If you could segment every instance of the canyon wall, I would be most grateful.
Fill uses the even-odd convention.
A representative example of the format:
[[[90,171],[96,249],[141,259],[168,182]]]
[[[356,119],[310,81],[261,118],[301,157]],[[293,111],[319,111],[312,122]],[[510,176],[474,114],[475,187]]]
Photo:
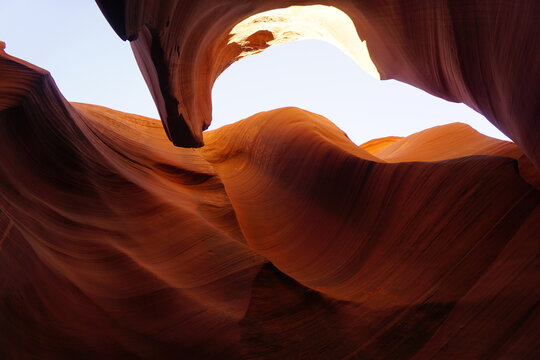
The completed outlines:
[[[130,41],[142,72],[151,91],[170,139],[178,146],[190,147],[203,145],[202,132],[211,123],[211,88],[216,78],[246,50],[263,49],[274,36],[284,36],[266,31],[265,22],[282,22],[284,27],[292,26],[285,17],[277,19],[260,18],[258,32],[244,34],[244,41],[230,42],[232,28],[246,18],[265,11],[292,6],[320,4],[337,8],[344,12],[352,19],[360,38],[366,42],[369,53],[382,79],[396,79],[418,87],[434,95],[451,101],[462,102],[481,113],[520,147],[540,170],[539,102],[540,94],[540,30],[538,26],[539,2],[534,0],[507,1],[503,0],[478,1],[384,0],[379,1],[333,0],[310,1],[298,0],[276,0],[254,1],[216,0],[184,1],[180,0],[126,0],[122,1],[96,0],[111,25],[122,39]],[[339,46],[340,38],[327,39]],[[301,33],[294,38],[303,38]]]
[[[536,2],[320,1],[345,11],[354,22],[381,77],[403,80],[441,97],[469,104],[515,140],[515,144],[483,136],[462,123],[431,128],[404,138],[388,137],[357,146],[338,128],[322,116],[292,107],[263,112],[214,131],[201,133],[211,120],[210,88],[218,75],[245,50],[261,50],[272,37],[263,32],[242,43],[228,43],[232,26],[256,13],[290,5],[312,5],[303,1],[124,1],[97,1],[117,33],[130,41],[160,112],[163,122],[92,105],[67,102],[47,71],[0,51],[0,354],[0,358],[63,359],[289,358],[360,359],[537,359],[540,355],[540,219],[538,106]]]

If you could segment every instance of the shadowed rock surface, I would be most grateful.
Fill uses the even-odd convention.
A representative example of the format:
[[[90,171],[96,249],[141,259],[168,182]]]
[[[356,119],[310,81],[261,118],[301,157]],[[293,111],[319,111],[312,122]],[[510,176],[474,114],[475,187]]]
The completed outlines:
[[[66,102],[47,71],[0,52],[0,358],[70,359],[283,358],[362,359],[537,359],[540,355],[540,199],[538,166],[538,131],[533,100],[537,68],[522,69],[524,63],[538,64],[532,23],[537,2],[454,3],[322,1],[345,10],[357,25],[383,78],[395,77],[449,99],[461,100],[481,111],[517,144],[484,136],[459,123],[428,129],[405,138],[388,137],[357,146],[326,118],[294,107],[260,113],[203,135],[201,129],[209,124],[210,88],[216,77],[239,53],[238,45],[225,45],[231,28],[237,22],[257,12],[290,5],[288,1],[241,2],[217,1],[193,2],[98,1],[119,36],[130,39],[171,138],[177,144],[201,148],[177,148],[170,143],[160,121],[92,105]],[[263,31],[250,39],[250,46],[261,50],[272,37]],[[503,59],[513,47],[523,50]],[[420,49],[412,39],[425,39]]]

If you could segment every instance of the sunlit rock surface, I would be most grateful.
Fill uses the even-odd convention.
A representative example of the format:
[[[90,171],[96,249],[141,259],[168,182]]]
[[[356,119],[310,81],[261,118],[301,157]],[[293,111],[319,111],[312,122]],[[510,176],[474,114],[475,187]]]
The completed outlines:
[[[251,15],[291,4],[285,1],[263,2],[211,1],[186,2],[100,1],[103,10],[121,37],[132,39],[135,52],[174,143],[203,148],[174,148],[159,121],[91,105],[66,102],[47,71],[0,52],[0,359],[175,359],[179,358],[252,359],[322,358],[327,359],[537,359],[540,355],[540,199],[538,165],[538,129],[534,119],[537,81],[534,17],[537,2],[494,2],[458,5],[442,2],[320,2],[338,7],[352,17],[382,78],[396,77],[443,97],[463,101],[481,111],[517,144],[486,137],[459,123],[432,128],[404,138],[392,137],[373,140],[359,147],[325,117],[292,107],[261,113],[203,135],[200,130],[209,124],[211,85],[220,72],[246,49],[227,43],[232,26]],[[261,32],[250,41],[260,50],[271,37]]]
[[[264,40],[270,44],[311,37],[324,39],[344,50],[372,74],[374,66],[382,79],[395,79],[409,83],[437,96],[454,101],[463,102],[481,113],[520,147],[540,170],[540,137],[538,131],[540,84],[540,28],[538,24],[540,2],[533,0],[512,1],[394,0],[367,1],[347,0],[322,0],[315,3],[336,8],[350,17],[364,45],[350,35],[349,27],[337,28],[332,24],[337,12],[330,10],[327,18],[306,6],[306,16],[301,16],[301,10],[276,12],[257,18],[257,26],[239,26],[244,20],[262,12],[301,5],[313,5],[313,1],[273,0],[256,1],[214,0],[185,1],[177,0],[133,0],[127,1],[97,0],[105,16],[121,38],[130,40],[137,60],[152,93],[162,119],[172,141],[179,146],[202,146],[202,130],[209,126],[211,119],[211,88],[214,81],[225,68],[247,52],[262,49],[260,31],[267,31]],[[254,33],[257,40],[254,47],[249,40]],[[367,51],[374,65],[368,65]],[[245,30],[241,34],[235,33],[237,29]]]

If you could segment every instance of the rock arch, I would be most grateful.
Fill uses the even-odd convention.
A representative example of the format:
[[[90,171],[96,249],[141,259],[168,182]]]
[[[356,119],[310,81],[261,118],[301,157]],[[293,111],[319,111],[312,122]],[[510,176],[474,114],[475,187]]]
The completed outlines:
[[[496,0],[485,2],[419,0],[415,1],[386,0],[381,1],[325,0],[315,2],[309,1],[276,0],[245,2],[230,0],[176,1],[153,1],[139,0],[119,2],[107,0],[96,1],[114,29],[123,40],[130,40],[139,64],[151,91],[169,137],[176,146],[197,147],[202,145],[202,131],[207,128],[211,120],[211,87],[218,75],[243,52],[242,47],[230,42],[229,34],[235,26],[251,16],[267,11],[302,5],[322,5],[335,7],[350,16],[361,39],[366,41],[369,53],[382,79],[396,79],[420,88],[434,95],[452,101],[463,102],[481,113],[520,147],[536,166],[540,169],[540,141],[538,122],[539,115],[540,71],[536,65],[540,59],[540,39],[536,16],[540,11],[540,3],[530,0],[512,2]]]

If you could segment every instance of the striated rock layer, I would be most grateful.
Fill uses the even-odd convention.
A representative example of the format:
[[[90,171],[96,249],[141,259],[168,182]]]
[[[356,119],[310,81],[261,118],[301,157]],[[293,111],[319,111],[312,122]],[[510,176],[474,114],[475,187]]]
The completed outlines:
[[[258,1],[212,0],[185,1],[179,0],[96,0],[112,26],[121,38],[130,40],[140,67],[151,91],[170,139],[178,146],[202,146],[202,131],[209,126],[211,119],[211,86],[222,71],[245,53],[263,49],[272,41],[287,41],[286,36],[296,39],[313,36],[314,29],[321,28],[319,36],[345,49],[350,49],[352,40],[348,34],[331,35],[331,22],[322,22],[319,17],[313,17],[313,26],[296,27],[288,12],[256,18],[257,26],[247,28],[245,34],[231,34],[235,26],[247,18],[265,11],[296,5],[322,5],[335,7],[346,13],[352,20],[361,39],[365,40],[369,54],[382,79],[395,79],[406,82],[437,96],[453,101],[463,102],[481,113],[519,146],[540,170],[539,100],[540,96],[540,28],[538,24],[540,2],[533,0],[508,1],[502,0],[479,1],[431,0],[385,0],[369,1],[347,0],[270,0]]]
[[[197,150],[171,146],[159,121],[95,106],[66,102],[48,72],[0,52],[0,324],[0,358],[70,359],[283,358],[436,359],[476,358],[535,359],[540,355],[540,262],[540,192],[532,186],[539,176],[528,162],[531,176],[522,177],[523,152],[513,144],[484,136],[459,123],[427,130],[406,138],[383,139],[356,147],[341,130],[321,116],[291,107],[262,113],[204,135],[205,146]]]

